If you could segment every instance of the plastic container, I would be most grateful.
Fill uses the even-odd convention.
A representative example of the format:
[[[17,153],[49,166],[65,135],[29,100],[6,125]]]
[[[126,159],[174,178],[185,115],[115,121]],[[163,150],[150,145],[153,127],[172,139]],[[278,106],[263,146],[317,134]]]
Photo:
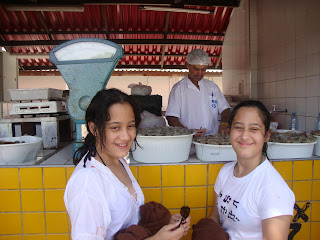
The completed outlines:
[[[33,136],[29,136],[25,135],[26,136],[16,137],[12,137],[0,138],[0,140],[10,142],[18,141],[20,142],[24,141],[26,143],[5,144],[1,144],[0,147],[0,165],[13,165],[20,164],[27,161],[34,160],[42,147],[42,138]]]
[[[317,138],[317,141],[314,147],[314,155],[319,156],[320,156],[320,136],[312,135]]]
[[[286,143],[268,142],[267,145],[268,145],[267,150],[267,155],[269,159],[279,159],[298,158],[307,158],[312,157],[313,153],[314,147],[317,142],[307,143]]]
[[[197,142],[194,141],[196,151],[196,155],[199,160],[212,162],[219,161],[225,162],[226,161],[234,161],[238,158],[236,158],[236,154],[231,145],[220,145],[204,144]]]
[[[298,130],[298,119],[296,115],[296,112],[292,112],[291,116],[290,127],[291,130]]]
[[[35,88],[31,89],[8,89],[10,94],[11,100],[14,101],[37,100],[58,100],[62,99],[62,96],[63,90],[56,89],[50,88]]]
[[[316,124],[316,126],[315,130],[320,130],[320,112],[319,112]]]
[[[183,162],[189,158],[189,153],[192,141],[193,134],[188,135],[168,136],[137,136],[137,141],[140,146],[141,147],[137,146],[135,150],[133,143],[132,149],[132,153],[134,160],[144,163],[172,163]]]

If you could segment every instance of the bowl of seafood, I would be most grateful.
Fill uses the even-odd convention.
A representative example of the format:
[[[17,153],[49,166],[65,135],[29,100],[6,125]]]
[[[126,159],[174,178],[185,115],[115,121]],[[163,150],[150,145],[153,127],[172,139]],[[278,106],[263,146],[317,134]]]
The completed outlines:
[[[20,164],[27,161],[34,160],[39,152],[42,146],[42,138],[38,137],[25,135],[20,137],[12,137],[0,138],[0,165],[11,165]]]
[[[281,132],[272,132],[268,144],[267,151],[267,155],[269,159],[278,159],[299,158],[307,158],[312,157],[313,153],[314,146],[316,143],[316,138],[310,133],[294,131],[285,131]]]
[[[146,163],[175,163],[184,161],[189,158],[189,153],[192,141],[192,138],[196,131],[180,127],[167,127],[155,127],[138,129],[138,133],[136,138],[138,145],[133,144],[132,149],[132,154],[135,161]]]
[[[232,161],[236,160],[236,154],[231,145],[229,135],[215,134],[217,135],[212,135],[204,136],[194,139],[193,143],[195,144],[196,154],[197,158],[202,161]]]
[[[314,151],[314,155],[319,156],[320,156],[320,130],[314,130],[316,131],[312,131],[311,134],[317,139],[317,143],[315,144]]]

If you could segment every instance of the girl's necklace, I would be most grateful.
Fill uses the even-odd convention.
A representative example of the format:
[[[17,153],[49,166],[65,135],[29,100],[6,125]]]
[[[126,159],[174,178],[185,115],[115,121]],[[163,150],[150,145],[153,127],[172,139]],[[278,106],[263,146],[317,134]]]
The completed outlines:
[[[103,164],[107,167],[104,161],[98,152],[97,150],[97,153]]]

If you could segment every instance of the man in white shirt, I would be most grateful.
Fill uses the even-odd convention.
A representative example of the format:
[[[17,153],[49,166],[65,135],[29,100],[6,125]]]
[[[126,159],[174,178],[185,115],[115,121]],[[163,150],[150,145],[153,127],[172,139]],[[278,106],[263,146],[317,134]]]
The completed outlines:
[[[210,135],[218,133],[226,134],[229,133],[229,127],[230,107],[223,94],[215,83],[204,78],[204,75],[211,61],[207,53],[200,49],[193,49],[187,56],[187,65],[189,72],[187,76],[174,85],[170,93],[168,105],[166,112],[166,117],[170,126],[179,126],[197,130],[196,136],[206,135]],[[218,118],[219,113],[221,116],[220,124]]]

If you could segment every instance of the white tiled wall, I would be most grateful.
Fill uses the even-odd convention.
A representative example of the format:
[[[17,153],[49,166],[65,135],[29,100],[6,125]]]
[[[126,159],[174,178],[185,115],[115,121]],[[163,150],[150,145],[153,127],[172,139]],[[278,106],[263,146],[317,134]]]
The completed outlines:
[[[256,82],[251,80],[250,76],[252,73],[252,79],[256,79],[256,72],[250,72],[250,63],[253,69],[257,67],[256,61],[250,61],[249,22],[249,1],[242,1],[239,8],[234,8],[232,15],[224,40],[222,51],[223,67],[223,92],[228,95],[244,95],[248,97],[252,96],[251,91],[256,91],[257,87]],[[253,39],[252,48],[256,48],[257,44],[256,39]],[[253,27],[252,29],[257,29]]]
[[[237,9],[233,13],[225,38],[225,43],[223,49],[223,80],[226,84],[224,90],[228,94],[237,94],[234,90],[238,75],[251,75],[251,97],[255,98],[252,92],[255,82],[254,76],[257,76],[257,98],[263,102],[269,109],[274,103],[280,109],[287,109],[289,113],[273,113],[272,117],[279,122],[279,128],[289,128],[291,111],[297,111],[299,123],[299,130],[309,131],[314,129],[317,116],[320,110],[320,29],[319,25],[320,19],[320,1],[316,0],[303,1],[299,0],[247,0]],[[245,64],[249,67],[240,68],[239,56],[240,58],[239,48],[246,48],[248,41],[250,47],[249,52],[250,58]],[[246,43],[242,42],[243,38],[239,33],[238,27],[247,33]],[[233,65],[231,58],[238,60],[238,65]],[[250,22],[244,21],[249,15]],[[255,44],[255,31],[257,42]],[[239,47],[234,47],[237,42]],[[244,26],[238,24],[244,22]],[[251,29],[246,31],[247,27]]]
[[[258,99],[262,101],[271,108],[271,102],[279,108],[288,110],[287,114],[278,113],[273,115],[274,119],[279,122],[281,128],[289,128],[290,116],[292,111],[296,111],[298,116],[299,124],[299,130],[306,131],[314,130],[317,116],[319,111],[320,93],[320,28],[318,24],[320,21],[320,6],[319,1],[315,0],[305,1],[296,0],[292,1],[286,0],[282,1],[270,0],[257,0],[258,42],[258,73],[264,72],[270,79],[258,79],[259,89],[258,94]],[[276,78],[272,77],[274,69],[276,69]]]

